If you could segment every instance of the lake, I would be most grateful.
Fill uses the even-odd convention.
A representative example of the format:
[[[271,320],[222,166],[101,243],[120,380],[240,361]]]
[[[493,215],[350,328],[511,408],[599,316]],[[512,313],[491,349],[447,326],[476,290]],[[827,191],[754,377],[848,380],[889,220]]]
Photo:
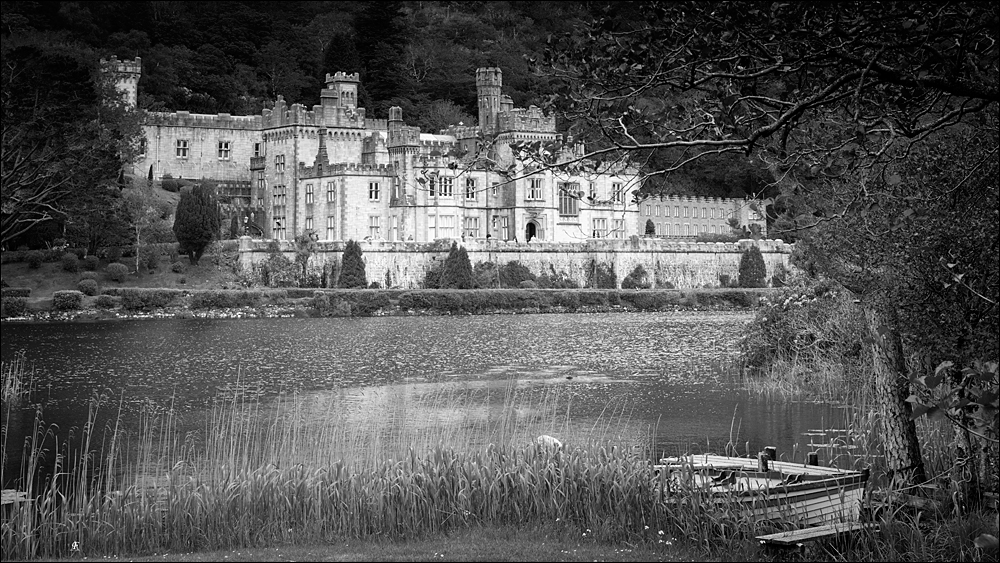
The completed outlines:
[[[737,342],[751,316],[734,312],[631,313],[321,318],[128,320],[87,323],[2,323],[2,357],[6,363],[22,353],[31,370],[33,393],[20,418],[7,419],[9,464],[18,456],[19,436],[32,425],[34,406],[42,406],[45,422],[57,424],[63,433],[85,422],[89,399],[104,394],[103,420],[121,413],[126,426],[135,423],[141,409],[172,409],[191,424],[203,419],[216,399],[251,389],[264,405],[290,399],[322,416],[323,405],[340,400],[386,414],[386,428],[455,424],[457,417],[442,406],[441,397],[458,397],[469,408],[462,419],[476,418],[476,404],[488,411],[502,405],[505,393],[514,390],[530,405],[544,404],[554,412],[550,418],[538,417],[538,432],[551,434],[570,444],[589,435],[652,435],[656,455],[723,450],[732,441],[741,453],[754,454],[768,444],[777,446],[784,457],[799,460],[817,444],[844,441],[835,429],[843,427],[844,411],[826,404],[765,401],[742,392],[733,374]]]

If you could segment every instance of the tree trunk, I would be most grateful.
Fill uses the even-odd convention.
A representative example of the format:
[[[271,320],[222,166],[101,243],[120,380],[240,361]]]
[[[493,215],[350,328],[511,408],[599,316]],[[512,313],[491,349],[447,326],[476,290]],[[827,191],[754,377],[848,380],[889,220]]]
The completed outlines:
[[[911,486],[926,481],[915,424],[911,417],[911,406],[906,400],[910,393],[901,340],[896,324],[895,310],[892,306],[878,303],[868,303],[864,309],[870,333],[873,359],[875,398],[881,423],[886,461],[893,486]]]

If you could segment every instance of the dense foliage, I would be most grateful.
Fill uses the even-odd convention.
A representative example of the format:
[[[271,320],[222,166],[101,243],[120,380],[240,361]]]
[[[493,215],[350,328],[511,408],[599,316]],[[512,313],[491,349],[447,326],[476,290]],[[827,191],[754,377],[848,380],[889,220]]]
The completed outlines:
[[[187,254],[192,265],[197,265],[205,250],[211,242],[218,238],[221,225],[221,219],[219,207],[212,187],[204,184],[198,184],[189,191],[182,192],[177,208],[173,231],[180,245],[180,251]]]
[[[474,288],[474,283],[472,267],[468,254],[464,246],[459,247],[457,243],[453,242],[449,254],[444,263],[438,286],[441,289],[470,289]]]
[[[761,252],[755,244],[742,253],[739,265],[738,276],[738,283],[740,287],[749,288],[767,287],[766,268]]]
[[[367,288],[367,279],[364,262],[362,256],[362,251],[359,244],[352,239],[347,242],[342,258],[342,262],[340,276],[338,282],[338,287],[351,289],[352,288]]]

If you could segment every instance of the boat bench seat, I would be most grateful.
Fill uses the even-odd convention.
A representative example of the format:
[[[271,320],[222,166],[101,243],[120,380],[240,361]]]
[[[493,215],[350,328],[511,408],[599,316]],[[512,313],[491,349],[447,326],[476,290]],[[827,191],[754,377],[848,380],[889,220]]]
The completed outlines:
[[[832,539],[858,531],[868,529],[878,529],[878,523],[860,522],[852,522],[850,523],[835,523],[770,534],[756,537],[762,546],[789,547],[796,547],[802,549],[807,542]]]

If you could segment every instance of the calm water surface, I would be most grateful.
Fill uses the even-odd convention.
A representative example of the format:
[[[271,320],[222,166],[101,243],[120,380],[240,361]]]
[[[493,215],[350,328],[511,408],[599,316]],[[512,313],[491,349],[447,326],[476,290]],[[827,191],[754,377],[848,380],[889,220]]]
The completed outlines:
[[[772,445],[801,459],[808,443],[833,439],[814,432],[837,427],[844,413],[826,405],[767,402],[741,394],[731,376],[736,342],[750,316],[738,313],[681,312],[670,313],[568,314],[334,319],[146,320],[87,323],[0,325],[4,362],[23,352],[33,374],[32,405],[42,405],[45,419],[65,429],[85,422],[88,400],[96,393],[112,398],[114,415],[120,403],[127,424],[133,423],[142,404],[170,408],[192,418],[203,415],[215,399],[239,388],[255,389],[266,402],[280,396],[321,403],[333,394],[377,407],[388,400],[412,402],[413,424],[445,424],[448,419],[424,399],[445,393],[481,394],[484,401],[502,401],[503,390],[512,383],[522,394],[554,394],[569,407],[570,418],[581,429],[604,423],[612,412],[638,431],[654,431],[657,451],[671,455],[691,451],[722,451],[727,442],[738,443],[741,453]]]

